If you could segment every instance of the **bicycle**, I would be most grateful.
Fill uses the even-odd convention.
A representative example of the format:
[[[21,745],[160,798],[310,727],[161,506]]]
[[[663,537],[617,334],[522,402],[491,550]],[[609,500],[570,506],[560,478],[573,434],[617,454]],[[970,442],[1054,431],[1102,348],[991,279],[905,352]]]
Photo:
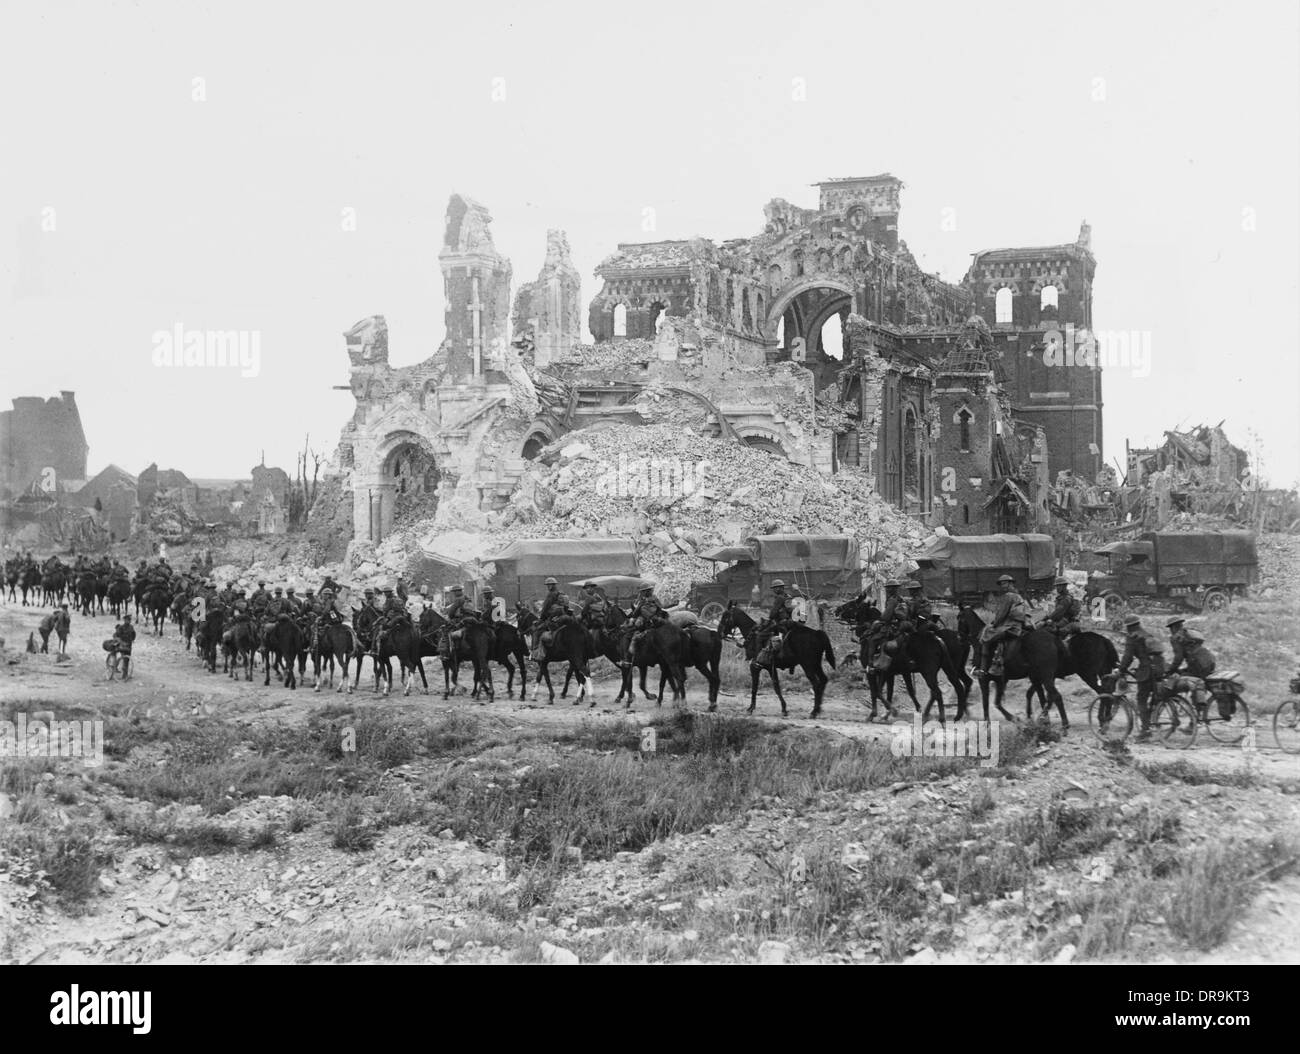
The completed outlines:
[[[1168,694],[1195,708],[1199,725],[1204,725],[1212,738],[1218,742],[1233,745],[1241,743],[1253,724],[1249,708],[1243,697],[1245,682],[1237,671],[1226,671],[1203,680],[1190,676],[1176,675],[1165,682],[1164,688]],[[1184,692],[1191,694],[1190,702]]]
[[[1290,754],[1300,753],[1300,675],[1291,680],[1289,687],[1294,696],[1282,702],[1275,711],[1273,718],[1274,735],[1280,749]]]
[[[1124,742],[1130,735],[1136,722],[1137,710],[1126,693],[1130,682],[1113,674],[1102,678],[1102,686],[1106,691],[1094,699],[1088,711],[1089,724],[1096,736],[1104,742]],[[1196,708],[1179,695],[1158,690],[1157,697],[1151,701],[1149,735],[1139,738],[1152,739],[1172,749],[1186,749],[1193,745],[1197,737],[1199,725]]]
[[[106,667],[108,674],[108,678],[111,682],[119,672],[123,661],[130,661],[130,653],[122,653],[117,645],[109,646],[109,642],[105,642],[106,658]],[[130,678],[129,665],[120,678],[124,681]]]

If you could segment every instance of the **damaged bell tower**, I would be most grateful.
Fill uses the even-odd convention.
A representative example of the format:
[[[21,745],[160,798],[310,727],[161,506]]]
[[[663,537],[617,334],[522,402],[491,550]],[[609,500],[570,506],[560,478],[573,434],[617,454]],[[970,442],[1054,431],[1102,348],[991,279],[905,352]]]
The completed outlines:
[[[492,218],[485,207],[465,196],[457,194],[451,197],[447,208],[444,246],[438,257],[444,280],[446,341],[448,379],[452,384],[501,382],[508,337],[511,271],[510,261],[495,250],[489,229]]]

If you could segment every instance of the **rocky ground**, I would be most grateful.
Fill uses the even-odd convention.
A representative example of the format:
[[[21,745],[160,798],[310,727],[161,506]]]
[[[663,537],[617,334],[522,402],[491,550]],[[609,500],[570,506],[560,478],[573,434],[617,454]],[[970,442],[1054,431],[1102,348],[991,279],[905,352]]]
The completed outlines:
[[[829,689],[823,720],[809,721],[806,685],[794,678],[786,721],[765,687],[754,719],[735,659],[729,659],[718,721],[707,719],[697,683],[684,718],[640,700],[632,716],[609,708],[617,689],[608,675],[598,681],[596,706],[421,696],[296,692],[204,673],[174,634],[139,639],[133,681],[106,683],[100,646],[110,621],[76,618],[68,663],[20,651],[39,613],[0,607],[0,632],[9,644],[0,676],[1,717],[38,711],[105,721],[106,763],[6,761],[0,781],[0,958],[7,962],[572,961],[1294,961],[1300,957],[1300,881],[1293,872],[1300,842],[1300,757],[1276,750],[1267,717],[1300,660],[1293,538],[1270,550],[1262,594],[1202,623],[1222,662],[1245,668],[1261,725],[1253,752],[1202,740],[1185,752],[1145,745],[1107,751],[1087,732],[1088,689],[1066,683],[1069,734],[1003,726],[999,764],[892,756],[893,726],[869,722],[858,672],[841,669]],[[654,719],[659,750],[642,752],[643,724]],[[351,754],[339,747],[350,728],[358,739]]]

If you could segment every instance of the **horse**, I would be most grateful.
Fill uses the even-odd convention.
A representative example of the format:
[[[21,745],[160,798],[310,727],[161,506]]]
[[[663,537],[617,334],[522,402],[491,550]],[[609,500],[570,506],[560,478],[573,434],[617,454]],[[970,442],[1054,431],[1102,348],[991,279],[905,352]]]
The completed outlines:
[[[132,597],[130,581],[124,578],[115,578],[108,583],[107,598],[109,605],[109,610],[115,618],[123,614],[124,605],[128,605]]]
[[[640,666],[642,670],[642,687],[644,692],[644,679],[645,671],[651,663],[659,665],[661,672],[660,694],[657,705],[661,705],[663,681],[665,676],[673,691],[673,705],[685,705],[685,683],[684,658],[687,645],[684,641],[681,629],[669,622],[663,622],[633,634],[627,652],[631,665],[625,667],[624,680],[630,682],[631,666]],[[629,689],[627,709],[631,708],[631,693]]]
[[[198,631],[196,646],[204,664],[210,672],[215,673],[218,649],[222,639],[225,611],[221,604],[213,604],[207,607],[204,620]]]
[[[284,666],[282,678],[284,688],[297,689],[297,678],[295,668],[303,648],[302,632],[296,621],[291,617],[280,617],[270,628],[264,631],[262,639],[263,660],[265,668],[264,687],[269,686],[272,664],[268,659],[268,653],[274,653],[277,661],[274,665],[279,666],[279,660],[283,660]]]
[[[4,592],[7,600],[16,601],[17,597],[16,589],[19,579],[19,566],[16,560],[12,559],[4,564]]]
[[[548,705],[553,705],[555,696],[549,673],[549,663],[556,661],[567,661],[569,669],[576,675],[580,688],[579,693],[574,705],[578,705],[589,692],[595,705],[595,693],[589,670],[589,660],[590,638],[587,630],[575,622],[567,622],[554,631],[552,642],[546,647],[543,658],[538,661],[538,674],[534,683],[533,696],[534,701],[544,680],[548,689],[549,698]]]
[[[832,609],[833,615],[840,621],[850,626],[871,625],[882,618],[882,612],[870,601],[864,597],[860,596]]]
[[[221,638],[223,657],[223,672],[228,672],[231,678],[235,680],[241,662],[245,669],[245,680],[251,682],[253,654],[257,647],[257,637],[251,622],[245,619],[240,619],[224,629]]]
[[[311,649],[314,672],[313,691],[320,692],[320,672],[327,663],[329,668],[329,686],[333,687],[336,660],[341,666],[341,678],[337,691],[341,693],[345,690],[351,691],[349,679],[349,663],[353,656],[360,654],[360,643],[351,627],[342,622],[318,621],[313,645]]]
[[[523,700],[526,696],[527,669],[526,664],[528,653],[527,639],[520,628],[503,621],[493,623],[494,636],[490,659],[505,667],[507,671],[507,698],[513,697],[513,682],[517,663],[521,685],[519,699]]]
[[[391,659],[397,657],[404,693],[408,696],[415,672],[419,671],[423,679],[422,665],[420,659],[420,636],[416,627],[407,621],[396,625],[382,636],[377,643],[373,643],[369,651],[359,652],[354,687],[359,680],[361,669],[361,658],[367,655],[371,656],[374,667],[375,689],[378,693],[381,673],[385,681],[384,696],[391,691],[392,672]]]
[[[156,633],[160,638],[164,635],[163,630],[170,604],[170,598],[166,587],[160,584],[149,587],[144,596],[144,609],[148,618],[152,621]]]
[[[836,661],[830,640],[824,631],[816,630],[793,622],[780,649],[766,667],[781,705],[783,717],[788,715],[786,702],[780,687],[778,670],[802,668],[813,688],[815,702],[809,718],[820,716],[825,688],[829,679],[821,665],[822,657],[826,658],[832,669],[836,668]],[[747,712],[754,713],[761,668],[754,664],[760,651],[757,639],[758,624],[732,600],[719,621],[718,632],[721,637],[730,639],[737,630],[741,635],[746,657],[751,665],[751,704]]]
[[[95,617],[96,613],[95,606],[95,599],[96,580],[93,572],[83,571],[76,581],[76,592],[79,602],[78,609],[83,616]]]
[[[1055,702],[1063,727],[1068,728],[1063,699],[1054,685],[1063,664],[1065,647],[1052,632],[1039,629],[1032,629],[1018,637],[1006,639],[1003,649],[1003,673],[998,676],[982,672],[979,677],[985,721],[989,720],[989,682],[993,681],[996,691],[995,706],[1005,719],[1014,722],[1014,718],[1002,705],[1006,683],[1010,680],[1028,679],[1030,683],[1026,699],[1027,717],[1031,711],[1031,700],[1034,693],[1040,696],[1044,714]],[[984,621],[973,608],[964,605],[959,614],[962,631],[968,640],[977,639],[984,627]]]
[[[34,593],[41,583],[42,576],[39,568],[32,566],[24,569],[19,580],[19,586],[22,596],[22,606],[28,606],[28,592]],[[35,595],[32,602],[36,601]]]
[[[42,586],[44,594],[44,603],[49,604],[61,604],[64,599],[66,587],[67,577],[62,567],[57,567],[43,574],[42,581]]]
[[[884,702],[889,715],[893,714],[893,686],[895,677],[901,675],[915,709],[921,711],[912,680],[912,674],[919,673],[930,692],[930,697],[924,709],[923,720],[928,718],[933,705],[938,702],[940,724],[946,721],[943,695],[938,682],[938,673],[943,672],[957,693],[957,721],[966,716],[969,689],[974,684],[963,668],[967,649],[961,647],[952,631],[937,631],[933,633],[912,632],[901,642],[888,669],[868,668],[868,682],[871,698],[871,714],[869,720],[875,720],[884,687]],[[864,668],[866,644],[864,639],[863,646]]]

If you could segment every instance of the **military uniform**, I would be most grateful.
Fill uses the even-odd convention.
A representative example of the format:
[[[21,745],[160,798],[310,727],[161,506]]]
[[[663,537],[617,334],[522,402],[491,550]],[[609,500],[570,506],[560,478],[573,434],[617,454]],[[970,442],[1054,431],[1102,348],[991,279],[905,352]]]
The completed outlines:
[[[1185,666],[1187,673],[1203,680],[1211,676],[1215,670],[1216,662],[1213,655],[1205,644],[1205,638],[1195,631],[1186,627],[1184,622],[1171,623],[1170,641],[1172,648],[1172,662],[1167,673],[1171,675],[1176,673]]]
[[[1142,733],[1149,733],[1150,723],[1150,704],[1161,679],[1166,673],[1166,668],[1163,645],[1155,635],[1141,626],[1140,621],[1135,615],[1125,621],[1126,644],[1118,671],[1120,675],[1127,675],[1130,665],[1138,664],[1134,676],[1138,709]]]
[[[925,595],[919,583],[912,583],[910,587],[910,594],[907,601],[905,620],[917,628],[929,632],[933,632],[933,609],[930,601]]]
[[[1058,591],[1053,609],[1043,621],[1043,627],[1062,636],[1079,630],[1078,624],[1081,613],[1081,603],[1069,591],[1067,582],[1059,578],[1056,583]]]
[[[881,613],[881,618],[870,626],[867,631],[867,662],[869,666],[876,666],[882,644],[887,637],[896,633],[899,623],[906,615],[906,601],[900,594],[901,583],[891,579],[885,583],[886,596],[884,609]]]
[[[773,600],[765,620],[759,626],[756,642],[759,646],[759,651],[751,665],[760,668],[770,664],[780,635],[788,628],[793,614],[793,605],[791,597],[786,594],[784,581],[778,580],[772,583],[773,593]]]
[[[270,594],[266,591],[264,582],[259,581],[258,588],[248,599],[250,613],[258,617],[262,615],[267,605],[271,598]]]
[[[117,643],[117,650],[120,657],[119,668],[124,680],[128,678],[133,644],[136,637],[136,631],[132,624],[130,615],[126,615],[123,622],[115,628],[113,638]]]
[[[452,658],[452,637],[461,627],[465,619],[479,616],[464,593],[461,587],[453,587],[453,598],[444,613],[445,621],[439,643],[439,653],[442,658]]]
[[[595,586],[583,586],[584,590],[580,613],[580,618],[583,623],[593,628],[603,628],[608,612],[608,601],[604,591]]]
[[[360,639],[369,645],[372,640],[376,623],[380,616],[380,612],[376,606],[373,590],[366,590],[361,608],[357,611],[354,621],[354,629]]]
[[[1002,576],[998,583],[1009,587],[998,598],[994,608],[993,619],[981,634],[981,669],[988,673],[990,665],[999,645],[1008,637],[1017,637],[1022,633],[1027,614],[1025,602],[1012,587],[1014,581],[1008,576]]]

